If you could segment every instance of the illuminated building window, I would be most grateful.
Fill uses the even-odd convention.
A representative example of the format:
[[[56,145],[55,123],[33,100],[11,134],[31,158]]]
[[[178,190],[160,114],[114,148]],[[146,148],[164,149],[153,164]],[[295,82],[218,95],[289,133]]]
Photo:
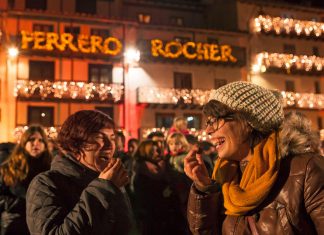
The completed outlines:
[[[75,11],[78,13],[95,14],[96,14],[97,8],[97,1],[95,0],[90,0],[92,1],[86,0],[76,0],[76,4]]]
[[[319,57],[320,56],[319,49],[318,47],[314,47],[312,48],[313,52],[313,56],[314,55]]]
[[[225,79],[215,79],[214,82],[214,89],[217,89],[227,84],[227,80]]]
[[[16,0],[8,0],[8,9],[14,9],[15,1]]]
[[[33,24],[33,31],[48,32],[54,32],[54,27],[53,25],[45,24]]]
[[[188,128],[194,128],[198,130],[201,129],[201,115],[199,114],[185,114],[184,116],[187,120],[188,124]]]
[[[165,127],[166,128],[170,128],[172,126],[174,117],[175,117],[175,114],[173,113],[156,113],[156,127],[159,128]]]
[[[321,94],[321,90],[320,83],[319,81],[315,81],[314,83],[315,87],[315,93],[317,94]]]
[[[46,10],[47,6],[47,0],[26,0],[25,5],[26,9],[39,10]]]
[[[138,13],[138,21],[141,23],[150,24],[151,22],[151,15],[149,14],[140,13],[139,15]]]
[[[174,88],[179,89],[192,89],[192,74],[190,73],[174,72]]]
[[[284,44],[283,47],[283,53],[288,54],[296,54],[296,49],[295,45],[291,44]]]
[[[99,36],[103,38],[107,38],[110,37],[110,31],[106,29],[96,28],[91,28],[91,30],[90,34],[93,35]]]
[[[89,64],[89,82],[100,83],[112,83],[112,65],[102,64]]]
[[[55,71],[55,65],[53,61],[40,61],[30,60],[29,63],[29,80],[45,80],[54,81]]]
[[[294,81],[285,81],[285,90],[288,92],[295,92],[295,85]]]
[[[172,16],[171,18],[170,16],[170,23],[173,25],[178,26],[182,26],[184,25],[184,21],[182,17],[176,17]]]
[[[96,106],[95,109],[100,111],[106,114],[112,118],[113,120],[114,118],[114,112],[113,107],[100,107]]]
[[[28,125],[34,124],[38,124],[43,126],[45,127],[49,127],[54,126],[54,107],[44,106],[28,106]]]

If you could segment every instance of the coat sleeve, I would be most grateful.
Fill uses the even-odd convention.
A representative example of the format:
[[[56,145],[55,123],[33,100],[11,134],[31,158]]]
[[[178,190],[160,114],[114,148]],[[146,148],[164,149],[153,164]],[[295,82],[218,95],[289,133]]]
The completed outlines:
[[[305,205],[307,213],[309,214],[312,220],[316,230],[318,234],[324,234],[324,228],[323,224],[324,218],[324,156],[318,156],[312,158],[307,164],[305,180],[304,195]]]
[[[217,186],[216,186],[207,192],[200,192],[193,184],[191,188],[189,196],[187,214],[189,225],[191,232],[195,235],[214,235],[221,234],[221,215],[220,211],[222,207],[221,204],[221,192]]]
[[[59,192],[60,189],[55,188],[55,184],[50,179],[44,175],[38,175],[32,182],[28,190],[26,199],[27,203],[27,223],[31,234],[38,235],[62,235],[85,234],[97,234],[95,230],[103,227],[103,217],[107,218],[107,212],[110,219],[104,221],[105,227],[108,227],[105,234],[111,234],[111,232],[114,221],[113,213],[111,213],[111,200],[121,200],[122,196],[121,191],[110,182],[102,179],[96,179],[89,184],[82,192],[79,200],[75,205],[72,210],[68,211],[63,204],[64,198],[70,192]]]

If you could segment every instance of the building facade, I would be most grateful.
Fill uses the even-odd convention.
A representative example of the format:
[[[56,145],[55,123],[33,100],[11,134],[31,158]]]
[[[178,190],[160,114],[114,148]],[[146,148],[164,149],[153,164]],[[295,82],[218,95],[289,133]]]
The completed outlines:
[[[22,127],[36,122],[48,127],[49,131],[55,133],[69,115],[81,109],[98,109],[112,116],[118,128],[123,129],[127,137],[143,138],[153,128],[169,128],[175,116],[185,116],[193,132],[203,138],[204,119],[201,113],[201,106],[207,102],[209,91],[230,82],[240,80],[251,81],[257,84],[282,91],[287,110],[296,109],[304,113],[312,120],[314,129],[318,130],[323,129],[324,109],[323,91],[324,87],[323,65],[324,11],[308,7],[294,7],[280,3],[269,4],[256,1],[231,0],[227,1],[188,1],[113,0],[115,1],[57,0],[9,0],[0,2],[1,23],[0,77],[1,81],[0,94],[1,112],[0,127],[2,131],[0,142],[15,140]],[[274,19],[291,17],[303,26],[315,21],[315,15],[318,28],[305,35],[305,26],[300,33],[288,34],[287,25],[278,31],[278,26],[269,29],[261,23]],[[291,21],[289,26],[295,30],[297,22]],[[291,58],[284,54],[296,56]]]

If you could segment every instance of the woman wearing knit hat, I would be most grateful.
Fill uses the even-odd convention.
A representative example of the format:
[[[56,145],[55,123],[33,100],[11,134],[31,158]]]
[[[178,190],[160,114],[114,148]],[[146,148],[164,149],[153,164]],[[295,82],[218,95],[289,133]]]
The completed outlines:
[[[277,93],[247,82],[236,82],[225,85],[213,92],[203,111],[207,118],[206,131],[211,135],[211,139],[218,152],[218,158],[211,179],[196,148],[186,156],[184,163],[184,171],[194,182],[189,196],[188,209],[188,218],[192,234],[317,234],[324,234],[324,158],[319,155],[319,139],[311,130],[310,123],[304,116],[293,113],[284,117],[283,110]]]

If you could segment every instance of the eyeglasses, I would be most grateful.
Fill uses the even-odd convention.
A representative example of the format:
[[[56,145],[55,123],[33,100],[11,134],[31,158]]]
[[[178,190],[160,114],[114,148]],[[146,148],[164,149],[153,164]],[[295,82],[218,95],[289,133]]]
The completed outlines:
[[[213,127],[213,130],[216,131],[218,130],[225,125],[225,123],[229,121],[233,121],[235,118],[232,116],[224,116],[222,117],[212,117],[208,119],[207,118],[206,124],[206,128],[211,127]]]

